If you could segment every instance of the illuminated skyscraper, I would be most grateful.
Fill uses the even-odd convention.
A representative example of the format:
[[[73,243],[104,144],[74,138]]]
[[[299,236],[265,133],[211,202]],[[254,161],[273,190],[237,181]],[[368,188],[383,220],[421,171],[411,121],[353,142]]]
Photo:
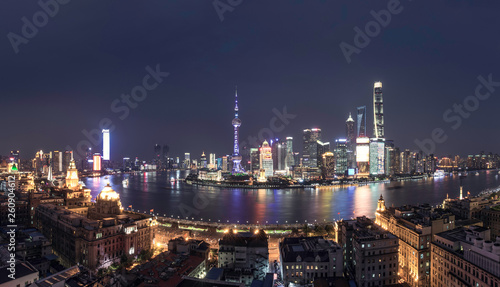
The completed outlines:
[[[123,168],[125,171],[133,169],[132,168],[132,163],[129,157],[124,157],[123,160]]]
[[[227,172],[228,170],[228,156],[223,156],[222,158],[221,165],[221,169],[223,172]]]
[[[214,153],[210,153],[209,156],[209,168],[212,169],[216,169],[216,154]]]
[[[52,170],[53,174],[57,175],[63,172],[63,156],[62,152],[58,151],[52,151],[54,152],[50,152],[50,165],[52,168]]]
[[[366,106],[362,106],[357,108],[357,137],[365,137],[367,136],[366,131]]]
[[[86,152],[85,159],[85,161],[83,161],[82,168],[85,170],[92,170],[93,168],[93,155],[92,150],[89,146],[89,148]]]
[[[96,171],[100,171],[101,169],[101,155],[99,153],[95,153],[93,156],[93,170]]]
[[[336,139],[335,142],[334,154],[335,158],[335,172],[336,174],[340,174],[342,175],[346,173],[348,166],[348,159],[347,140],[345,139]]]
[[[103,154],[102,159],[108,161],[110,160],[110,138],[109,129],[104,129],[102,130],[103,142],[103,148],[102,146]]]
[[[374,137],[377,138],[383,138],[385,137],[384,132],[384,126],[383,105],[382,82],[377,82],[375,83],[374,84],[373,103],[374,113]]]
[[[265,140],[262,145],[260,149],[260,168],[265,170],[265,175],[266,177],[273,176],[274,171],[273,168],[272,149],[269,145],[269,143]]]
[[[356,159],[358,170],[358,175],[361,176],[368,176],[369,172],[369,155],[370,151],[369,146],[370,141],[369,138],[365,137],[360,137],[356,139]]]
[[[355,123],[351,115],[351,113],[349,113],[349,117],[346,121],[346,139],[347,155],[346,153],[347,159],[347,167],[352,169],[356,168],[355,152],[356,148],[356,134],[354,128],[355,130]]]
[[[184,164],[184,168],[189,169],[191,168],[191,164],[190,153],[185,153]]]
[[[257,148],[250,148],[250,170],[252,174],[257,174],[260,169],[260,164],[259,149]]]
[[[354,130],[354,127],[355,123],[351,115],[351,113],[349,113],[349,116],[347,120],[346,121],[346,137],[347,142],[346,143],[355,145],[356,134]]]
[[[303,166],[307,167],[311,167],[315,168],[318,167],[317,141],[321,139],[321,129],[317,128],[311,129],[305,129],[303,132]]]
[[[198,167],[203,168],[207,168],[207,159],[205,154],[204,151],[203,152],[200,159],[200,166]]]
[[[62,164],[63,170],[61,171],[66,172],[68,169],[70,164],[73,159],[73,151],[70,151],[66,150],[63,154],[63,160]]]
[[[319,140],[316,143],[317,153],[316,151],[317,161],[317,167],[322,168],[323,166],[323,154],[330,152],[330,144],[329,142],[325,142],[325,143]]]
[[[286,150],[285,164],[285,168],[288,169],[289,169],[295,165],[294,155],[293,148],[293,137],[287,137],[286,140],[286,146],[287,152]]]
[[[162,148],[162,153],[161,160],[166,168],[171,168],[171,162],[169,162],[169,158],[168,156],[169,150],[169,146],[165,144]]]
[[[370,141],[369,155],[370,159],[370,164],[369,162],[370,170],[370,175],[375,176],[381,175],[385,174],[385,140],[381,138],[371,138]]]
[[[334,178],[335,170],[335,157],[333,153],[331,152],[325,152],[322,156],[321,171],[323,180],[324,179],[332,179]]]
[[[232,171],[233,174],[238,173],[243,173],[244,171],[243,167],[241,165],[242,156],[240,155],[239,148],[239,128],[241,125],[241,119],[239,119],[238,114],[238,104],[237,91],[236,89],[235,96],[235,106],[234,110],[235,112],[235,116],[233,120],[232,119],[232,123],[234,130],[234,140],[233,151],[232,160],[233,164]]]
[[[279,141],[275,143],[275,147],[272,147],[277,149],[277,158],[276,156],[277,162],[277,169],[280,170],[285,170],[285,165],[286,165],[285,161],[287,153],[287,149],[286,142],[280,141]]]

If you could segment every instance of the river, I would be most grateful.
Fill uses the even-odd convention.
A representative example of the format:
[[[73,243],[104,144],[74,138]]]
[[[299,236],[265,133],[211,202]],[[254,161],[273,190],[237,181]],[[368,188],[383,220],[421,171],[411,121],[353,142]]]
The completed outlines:
[[[440,204],[447,195],[451,198],[459,196],[459,179],[457,175],[438,178],[431,178],[398,182],[369,184],[365,186],[321,189],[306,188],[302,189],[241,189],[221,188],[189,185],[179,181],[173,184],[169,181],[171,177],[184,178],[187,173],[179,171],[171,172],[143,172],[135,174],[117,174],[106,177],[86,178],[81,179],[90,190],[93,200],[108,182],[120,195],[123,207],[127,208],[131,205],[134,210],[142,212],[154,209],[154,213],[170,217],[218,222],[245,223],[289,223],[304,222],[313,223],[365,215],[373,218],[379,196],[383,195],[387,206],[426,203],[433,205]],[[477,176],[472,172],[463,180],[465,197],[468,191],[473,196],[484,190],[500,186],[500,179],[496,170],[480,171]],[[122,184],[123,178],[129,178],[129,184],[126,188]]]

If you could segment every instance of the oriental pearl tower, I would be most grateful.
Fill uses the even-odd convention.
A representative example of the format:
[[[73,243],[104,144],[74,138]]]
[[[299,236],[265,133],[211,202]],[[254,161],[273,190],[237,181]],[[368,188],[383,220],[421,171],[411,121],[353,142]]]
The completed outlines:
[[[239,173],[243,173],[245,172],[241,165],[242,156],[239,153],[239,128],[241,125],[241,120],[238,116],[238,106],[237,89],[236,87],[235,96],[235,107],[234,109],[235,113],[235,117],[232,121],[232,124],[234,128],[234,142],[232,160],[233,164],[232,171],[233,174]]]

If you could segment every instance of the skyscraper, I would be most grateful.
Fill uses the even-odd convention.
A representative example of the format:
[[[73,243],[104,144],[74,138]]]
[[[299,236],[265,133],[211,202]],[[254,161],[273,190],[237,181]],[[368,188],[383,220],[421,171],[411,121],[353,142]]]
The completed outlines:
[[[335,142],[334,154],[335,160],[335,172],[336,174],[340,174],[344,175],[347,170],[348,166],[348,159],[347,140],[345,139],[336,139]]]
[[[93,156],[93,170],[96,171],[100,171],[101,169],[101,155],[99,153],[95,153]]]
[[[317,143],[318,140],[321,140],[321,129],[317,128],[311,129],[305,129],[303,132],[303,166],[307,167],[311,167],[315,168],[318,167]]]
[[[356,134],[354,128],[355,123],[351,115],[351,113],[349,113],[349,117],[346,121],[346,144],[345,142],[347,149],[346,153],[347,159],[347,168],[351,168],[352,169],[356,168],[355,152],[356,146]]]
[[[383,138],[385,137],[384,132],[384,126],[383,105],[382,82],[375,82],[374,85],[373,101],[374,115],[374,137],[377,138]]]
[[[250,148],[250,172],[253,174],[257,174],[260,169],[260,164],[259,149],[257,148]]]
[[[370,168],[370,175],[375,176],[381,175],[385,174],[385,140],[382,138],[371,138],[370,141],[370,148],[369,152],[370,162],[369,164]]]
[[[63,160],[62,164],[63,170],[61,171],[66,172],[69,167],[70,164],[73,159],[73,151],[66,150],[63,154]]]
[[[207,159],[205,154],[204,151],[203,152],[200,159],[200,168],[207,168]]]
[[[321,156],[322,160],[321,167],[322,178],[325,179],[332,179],[334,178],[335,170],[335,158],[333,153],[331,152],[326,152]]]
[[[293,148],[293,137],[287,137],[286,140],[286,146],[287,152],[286,150],[285,164],[285,168],[288,169],[295,165],[294,155]]]
[[[232,171],[233,174],[237,173],[241,173],[245,171],[244,170],[241,165],[242,156],[240,155],[239,150],[239,128],[241,125],[241,119],[239,119],[238,114],[238,106],[237,89],[235,92],[235,106],[234,110],[235,112],[235,116],[233,120],[232,119],[232,124],[234,128],[234,140],[233,151],[232,160],[233,164]]]
[[[161,161],[164,164],[165,168],[171,168],[168,155],[169,150],[169,146],[165,144],[164,146],[163,144],[162,151]]]
[[[209,168],[212,169],[216,169],[216,154],[214,153],[210,153],[209,156]]]
[[[63,172],[63,156],[62,152],[58,151],[54,151],[50,153],[50,165],[52,168],[52,170],[53,174],[57,175]]]
[[[189,169],[191,168],[191,164],[190,153],[185,153],[184,163],[184,167],[185,169]]]
[[[279,141],[275,144],[277,151],[277,158],[278,162],[277,167],[278,170],[285,170],[286,163],[285,162],[287,151],[286,142]]]
[[[357,108],[357,137],[365,137],[367,136],[366,131],[366,106],[361,106]]]
[[[102,149],[103,153],[102,160],[110,161],[110,136],[109,129],[103,129],[102,131],[103,141],[103,145]]]
[[[370,141],[369,138],[365,137],[358,137],[356,141],[357,144],[356,149],[356,159],[358,170],[358,175],[361,176],[367,176],[369,173],[369,155],[370,151],[369,146]]]
[[[317,153],[316,151],[317,161],[317,167],[322,168],[323,166],[323,154],[330,152],[330,144],[329,142],[325,142],[325,143],[319,140],[316,143]]]
[[[127,171],[127,170],[131,170],[132,168],[132,163],[129,157],[124,157],[123,160],[123,169]]]
[[[266,177],[273,176],[274,171],[273,168],[272,150],[267,141],[265,140],[262,145],[260,149],[260,168],[265,170],[265,175]]]

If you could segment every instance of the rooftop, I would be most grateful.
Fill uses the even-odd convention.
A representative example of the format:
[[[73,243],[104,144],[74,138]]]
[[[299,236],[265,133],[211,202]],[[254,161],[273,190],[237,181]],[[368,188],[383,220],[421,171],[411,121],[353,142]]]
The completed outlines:
[[[183,287],[234,287],[243,287],[246,285],[243,283],[236,283],[221,281],[208,280],[204,279],[199,279],[187,277],[184,277],[181,282],[177,285],[172,285],[170,286]]]
[[[68,279],[80,273],[80,269],[78,266],[74,266],[67,269],[47,277],[42,279],[35,282],[36,286],[45,287],[49,287],[60,282],[64,282]]]
[[[329,252],[341,250],[340,246],[331,240],[327,240],[320,236],[314,237],[299,237],[285,238],[280,245],[280,251],[283,262],[297,262],[299,256],[300,261],[305,262],[329,262]]]
[[[203,258],[195,256],[177,255],[166,250],[147,262],[132,269],[129,273],[136,275],[143,282],[151,284],[157,284],[154,286],[167,287],[175,286],[182,281],[183,276],[186,276],[194,270],[198,266],[204,262]],[[191,286],[190,284],[185,286]]]
[[[268,242],[266,233],[262,230],[257,234],[250,232],[244,232],[234,233],[231,229],[219,242],[219,246],[224,245],[236,246],[257,247],[268,247]]]

